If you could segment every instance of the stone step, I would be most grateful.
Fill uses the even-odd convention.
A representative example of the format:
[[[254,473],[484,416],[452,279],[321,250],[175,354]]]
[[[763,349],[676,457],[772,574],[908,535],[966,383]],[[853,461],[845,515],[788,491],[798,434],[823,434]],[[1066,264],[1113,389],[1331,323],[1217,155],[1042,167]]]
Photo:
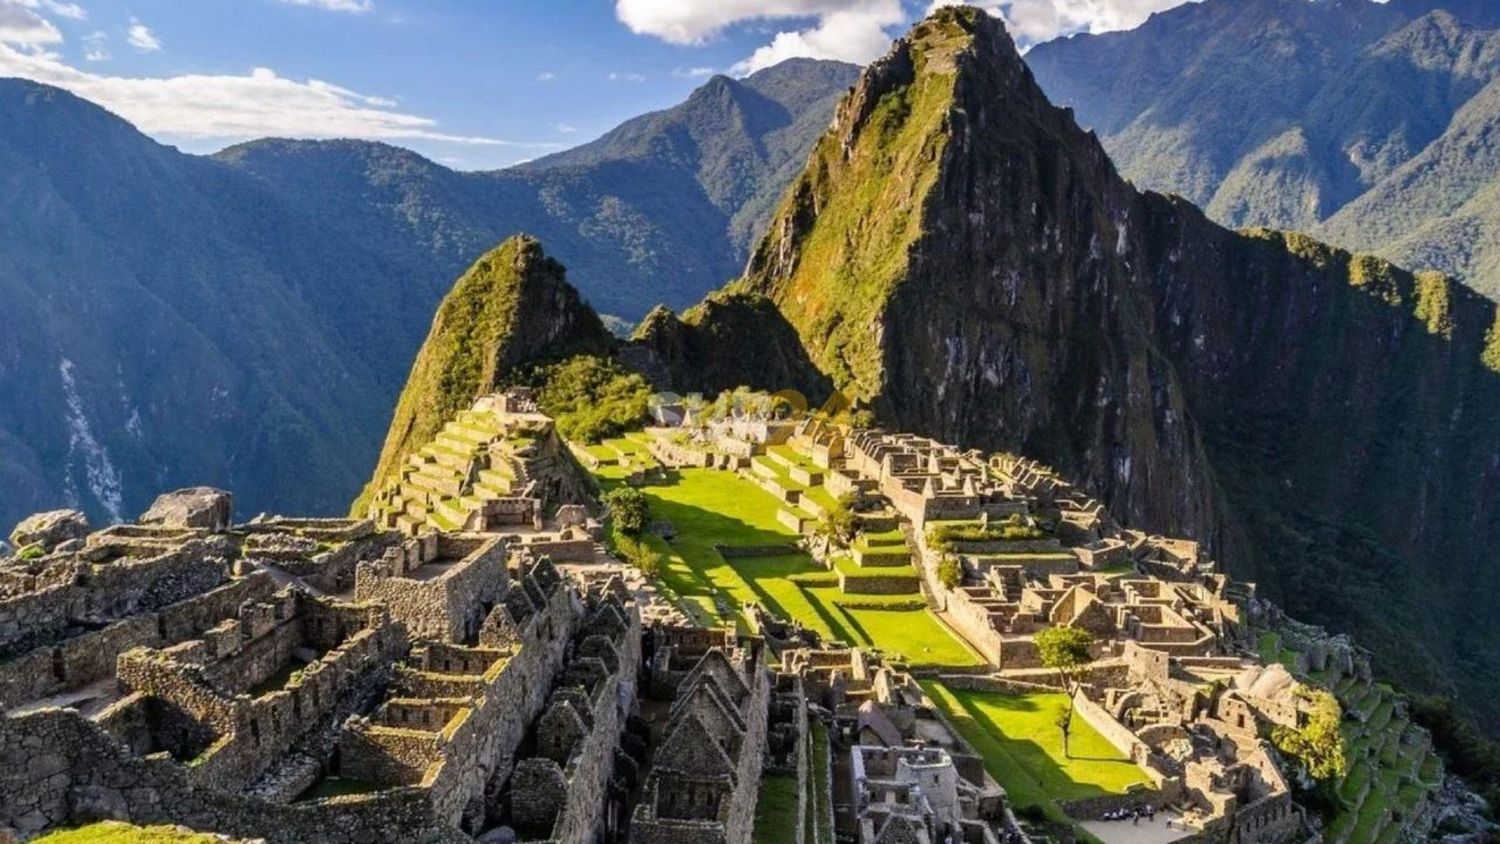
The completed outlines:
[[[501,467],[480,470],[476,475],[479,481],[498,489],[509,489],[514,480],[514,474]]]
[[[421,527],[425,525],[426,519],[416,519],[407,514],[401,514],[396,517],[396,522],[395,527],[402,533],[408,536],[412,536],[416,535]]]
[[[435,467],[430,468],[408,476],[406,481],[408,485],[435,493],[442,497],[456,497],[462,494],[463,490],[465,477],[450,470],[444,471]]]
[[[434,515],[439,515],[450,523],[456,524],[460,527],[466,523],[471,509],[465,505],[461,499],[451,498],[446,498],[439,501],[433,511]]]
[[[475,445],[488,442],[494,439],[499,435],[498,431],[476,424],[456,420],[450,422],[444,427],[443,432],[453,435]]]
[[[429,458],[432,464],[449,468],[457,471],[466,473],[474,458],[472,451],[461,452],[453,450],[446,446],[433,442],[423,447],[421,453]]]

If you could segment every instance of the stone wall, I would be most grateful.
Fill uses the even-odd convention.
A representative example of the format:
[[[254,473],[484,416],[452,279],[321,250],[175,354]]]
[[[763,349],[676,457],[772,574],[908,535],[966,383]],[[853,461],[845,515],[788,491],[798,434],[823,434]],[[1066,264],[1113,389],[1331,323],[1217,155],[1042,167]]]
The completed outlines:
[[[272,804],[209,788],[193,782],[189,770],[163,757],[140,758],[97,725],[71,711],[51,709],[0,720],[0,795],[0,835],[9,829],[24,838],[51,828],[113,818],[141,824],[177,824],[239,837],[263,838],[272,844],[303,844],[312,840],[336,844],[457,844],[470,840],[434,816],[422,791],[410,789],[285,805]]]
[[[59,644],[40,647],[0,665],[0,710],[76,689],[113,677],[117,656],[135,647],[154,647],[177,642],[199,634],[235,611],[242,602],[267,598],[274,590],[274,582],[263,572],[232,581],[198,596],[167,606],[159,612],[136,615],[103,628],[65,639]]]
[[[494,536],[429,534],[392,549],[379,561],[358,563],[354,591],[357,599],[383,601],[393,618],[405,624],[412,638],[451,642],[464,641],[477,634],[487,612],[510,587],[506,564],[507,542]],[[446,559],[452,566],[433,576],[423,576],[425,567],[441,565]]]

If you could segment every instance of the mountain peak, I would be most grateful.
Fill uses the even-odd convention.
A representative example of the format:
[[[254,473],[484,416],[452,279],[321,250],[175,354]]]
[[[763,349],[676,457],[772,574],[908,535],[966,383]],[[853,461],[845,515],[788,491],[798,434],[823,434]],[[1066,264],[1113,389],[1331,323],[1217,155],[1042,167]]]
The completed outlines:
[[[400,397],[374,476],[353,510],[360,513],[369,494],[392,476],[415,449],[434,438],[442,425],[477,396],[498,390],[521,366],[577,354],[606,352],[614,341],[597,316],[567,281],[563,265],[546,255],[538,239],[517,234],[484,254],[461,276],[440,304]]]

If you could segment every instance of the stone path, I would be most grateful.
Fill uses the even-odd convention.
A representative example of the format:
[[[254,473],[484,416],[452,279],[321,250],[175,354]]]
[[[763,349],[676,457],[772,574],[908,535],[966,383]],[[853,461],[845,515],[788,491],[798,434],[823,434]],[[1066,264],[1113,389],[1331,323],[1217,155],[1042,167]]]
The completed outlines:
[[[1142,817],[1137,824],[1129,820],[1099,821],[1087,821],[1080,824],[1089,832],[1106,844],[1163,844],[1192,836],[1192,831],[1183,829],[1179,815],[1159,811],[1154,821],[1148,821]],[[1166,827],[1170,820],[1171,828]]]

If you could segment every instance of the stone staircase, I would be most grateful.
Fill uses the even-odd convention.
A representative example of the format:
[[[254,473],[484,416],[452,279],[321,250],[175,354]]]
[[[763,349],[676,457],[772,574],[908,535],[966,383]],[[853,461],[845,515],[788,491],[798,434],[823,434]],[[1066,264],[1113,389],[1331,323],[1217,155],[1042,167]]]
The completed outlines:
[[[530,475],[524,461],[503,451],[507,425],[492,412],[472,409],[461,411],[427,444],[409,458],[400,471],[399,480],[377,494],[371,510],[379,525],[412,535],[429,530],[455,531],[463,529],[485,500],[520,494],[529,485]]]

